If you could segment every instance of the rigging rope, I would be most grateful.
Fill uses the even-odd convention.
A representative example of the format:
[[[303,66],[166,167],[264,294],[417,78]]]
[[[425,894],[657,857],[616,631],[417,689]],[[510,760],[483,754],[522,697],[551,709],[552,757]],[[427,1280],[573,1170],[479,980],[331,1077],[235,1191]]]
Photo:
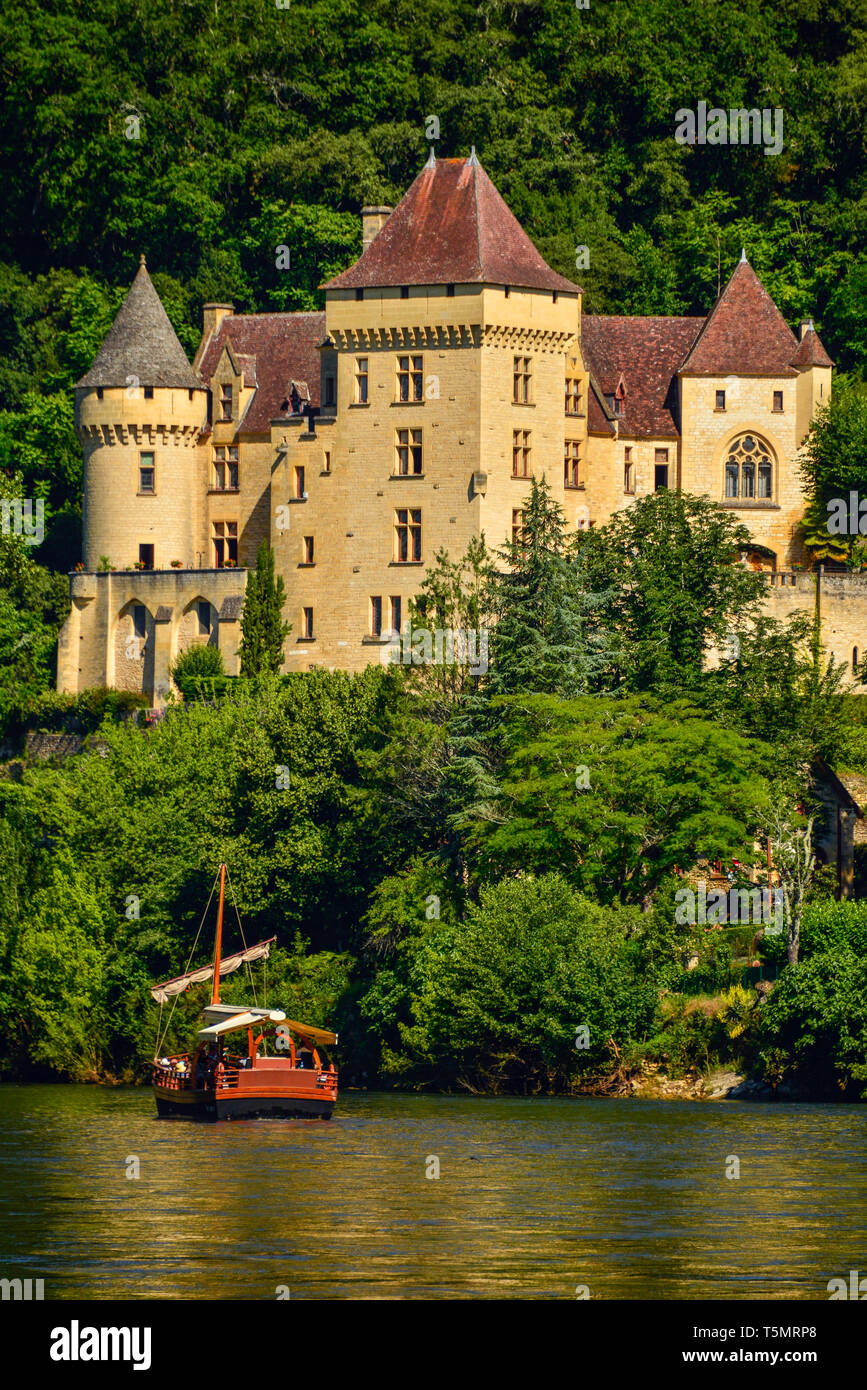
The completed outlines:
[[[191,962],[196,949],[197,943],[215,891],[219,875],[214,880],[208,902],[201,918],[194,942],[183,974],[188,973]],[[160,1004],[160,1013],[158,1023],[158,1033],[155,1060],[159,1057],[160,1044],[164,1041],[169,1029],[177,1002],[180,995],[175,995],[171,1011],[165,1027],[165,1032],[160,1036],[159,1028],[162,1017],[163,1003]]]

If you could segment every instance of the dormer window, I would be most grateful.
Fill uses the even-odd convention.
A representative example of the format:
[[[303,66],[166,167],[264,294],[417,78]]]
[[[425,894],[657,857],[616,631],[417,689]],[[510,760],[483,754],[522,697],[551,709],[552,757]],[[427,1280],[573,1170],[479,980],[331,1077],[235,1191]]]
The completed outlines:
[[[221,384],[220,391],[220,398],[221,414],[220,418],[222,422],[231,422],[233,418],[233,387],[231,383]]]

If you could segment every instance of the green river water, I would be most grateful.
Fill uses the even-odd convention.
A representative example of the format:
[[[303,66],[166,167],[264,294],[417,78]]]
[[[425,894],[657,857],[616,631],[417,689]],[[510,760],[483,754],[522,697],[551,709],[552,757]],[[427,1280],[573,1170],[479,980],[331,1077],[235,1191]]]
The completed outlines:
[[[867,1269],[867,1107],[581,1099],[470,1098],[346,1092],[330,1122],[234,1122],[210,1126],[156,1118],[149,1089],[7,1084],[0,1089],[0,1277],[44,1278],[46,1299],[275,1299],[279,1288],[292,1299],[451,1298],[574,1299],[580,1285],[594,1298],[663,1299],[742,1298],[826,1300],[828,1279]]]

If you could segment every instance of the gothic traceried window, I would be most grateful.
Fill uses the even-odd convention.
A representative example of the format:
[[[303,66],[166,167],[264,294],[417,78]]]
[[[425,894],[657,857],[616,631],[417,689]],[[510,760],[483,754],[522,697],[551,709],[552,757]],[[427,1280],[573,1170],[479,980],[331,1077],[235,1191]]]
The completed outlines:
[[[745,434],[734,440],[727,450],[725,465],[725,495],[726,499],[771,500],[773,493],[773,468],[771,452],[767,445],[755,435]]]

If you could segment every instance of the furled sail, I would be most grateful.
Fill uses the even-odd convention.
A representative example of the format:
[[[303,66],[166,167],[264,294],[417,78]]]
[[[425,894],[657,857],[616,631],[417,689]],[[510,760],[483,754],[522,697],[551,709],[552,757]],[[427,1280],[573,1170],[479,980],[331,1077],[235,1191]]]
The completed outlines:
[[[154,1000],[161,1004],[166,1003],[168,999],[185,991],[193,985],[212,979],[214,968],[212,963],[152,987],[151,993]],[[221,960],[219,973],[221,978],[232,973],[245,963],[268,958],[270,951],[270,946],[277,938],[273,937],[226,957]]]

